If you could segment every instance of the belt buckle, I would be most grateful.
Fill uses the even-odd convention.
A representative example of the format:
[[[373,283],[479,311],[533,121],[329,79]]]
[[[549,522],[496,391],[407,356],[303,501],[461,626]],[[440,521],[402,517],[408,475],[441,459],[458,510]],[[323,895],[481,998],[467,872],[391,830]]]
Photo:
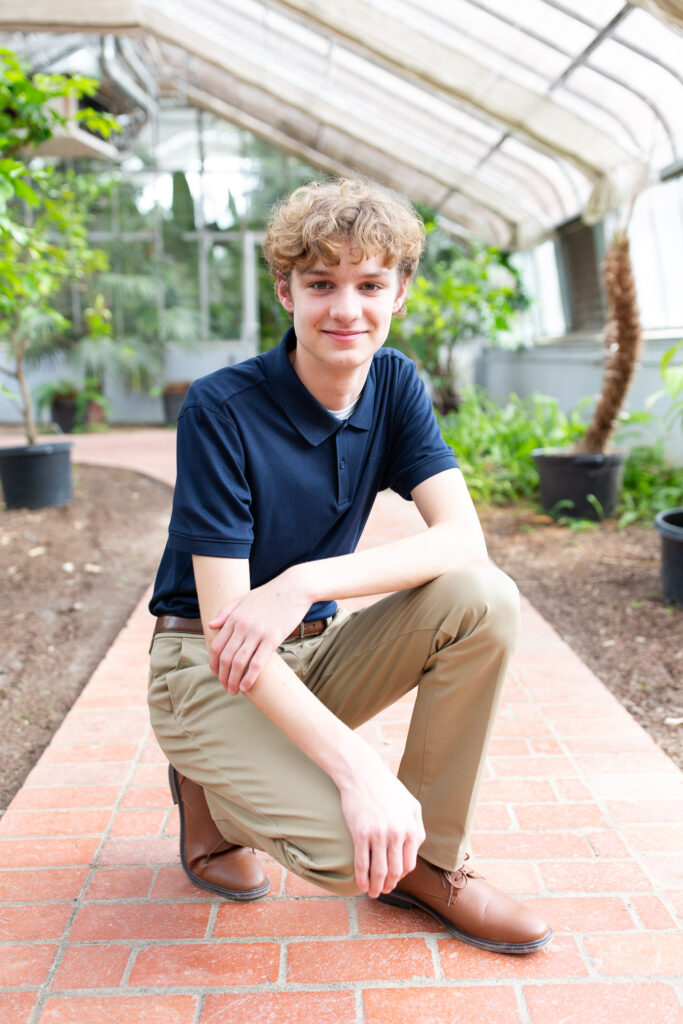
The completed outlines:
[[[305,622],[302,620],[299,625],[299,639],[303,640],[305,637]]]

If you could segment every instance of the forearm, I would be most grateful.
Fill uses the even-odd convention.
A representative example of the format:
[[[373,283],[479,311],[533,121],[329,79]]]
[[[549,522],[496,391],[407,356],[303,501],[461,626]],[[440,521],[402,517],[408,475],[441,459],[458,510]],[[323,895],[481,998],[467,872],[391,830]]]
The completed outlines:
[[[226,699],[248,699],[306,755],[327,773],[341,791],[363,764],[371,760],[380,766],[380,760],[364,740],[351,730],[314,696],[282,659],[275,653],[256,681],[246,693],[233,698],[226,695]]]
[[[448,570],[470,564],[485,564],[487,560],[486,548],[482,541],[464,545],[451,523],[439,523],[418,534],[374,548],[365,549],[343,556],[300,564],[288,571],[292,588],[303,591],[310,602],[386,593],[418,586],[435,578]]]

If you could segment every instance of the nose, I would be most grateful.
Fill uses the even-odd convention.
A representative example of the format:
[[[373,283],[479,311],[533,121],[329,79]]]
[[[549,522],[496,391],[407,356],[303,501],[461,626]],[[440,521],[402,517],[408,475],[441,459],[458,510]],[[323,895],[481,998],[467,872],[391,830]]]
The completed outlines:
[[[348,287],[341,287],[335,290],[330,307],[330,314],[336,320],[342,323],[350,323],[361,317],[361,309],[359,297],[354,287],[350,286]]]

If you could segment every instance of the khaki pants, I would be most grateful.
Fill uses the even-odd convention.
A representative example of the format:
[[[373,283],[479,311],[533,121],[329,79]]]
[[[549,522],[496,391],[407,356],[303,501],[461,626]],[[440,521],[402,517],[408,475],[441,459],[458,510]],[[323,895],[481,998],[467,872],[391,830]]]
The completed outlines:
[[[338,718],[353,729],[417,686],[416,701],[399,770],[400,779],[421,804],[427,839],[419,852],[425,859],[449,871],[462,865],[502,683],[518,632],[519,602],[515,584],[495,567],[469,567],[452,571],[418,588],[399,592],[353,614],[339,612],[322,636],[283,643],[278,652],[308,687]],[[290,870],[336,893],[355,894],[353,847],[334,782],[242,695],[230,697],[210,671],[203,638],[187,634],[159,633],[152,643],[149,700],[152,726],[163,751],[177,770],[203,786],[212,816],[226,840],[266,851]]]

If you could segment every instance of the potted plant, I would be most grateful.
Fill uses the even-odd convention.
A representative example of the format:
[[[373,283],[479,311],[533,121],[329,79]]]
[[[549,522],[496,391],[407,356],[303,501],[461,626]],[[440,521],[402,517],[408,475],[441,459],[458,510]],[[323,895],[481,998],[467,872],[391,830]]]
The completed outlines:
[[[661,571],[662,593],[665,603],[683,606],[683,506],[660,510],[655,517],[655,525],[661,536]],[[683,364],[674,363],[675,356],[683,350],[683,341],[666,351],[659,364],[664,387],[648,399],[649,407],[662,396],[668,396],[672,403],[665,420],[671,429],[678,423],[683,432]]]
[[[613,514],[620,496],[625,452],[607,448],[618,421],[637,366],[642,344],[642,333],[626,230],[617,230],[607,251],[603,267],[608,313],[605,335],[606,361],[602,386],[588,429],[571,451],[560,449],[536,449],[532,454],[539,474],[541,503],[546,511],[551,512],[561,508],[563,515],[598,520]]]
[[[86,219],[88,204],[96,187],[93,175],[60,174],[52,167],[31,168],[23,157],[51,137],[56,128],[68,122],[50,103],[57,98],[67,96],[81,97],[95,93],[98,84],[92,79],[28,73],[23,63],[8,50],[0,50],[0,348],[3,354],[2,375],[13,383],[13,389],[1,388],[20,405],[27,444],[21,447],[0,449],[0,480],[6,507],[34,507],[68,503],[72,494],[69,443],[38,444],[32,401],[26,378],[26,368],[53,353],[69,323],[56,306],[60,290],[68,283],[79,280],[106,266],[105,254],[88,245]],[[107,136],[115,125],[111,118],[89,109],[77,112],[72,118]]]
[[[101,383],[97,377],[86,377],[81,379],[73,378],[63,378],[45,381],[36,387],[33,392],[33,399],[38,412],[49,411],[51,423],[62,433],[67,434],[86,428],[89,424],[101,422],[111,412],[111,404],[101,390]]]

